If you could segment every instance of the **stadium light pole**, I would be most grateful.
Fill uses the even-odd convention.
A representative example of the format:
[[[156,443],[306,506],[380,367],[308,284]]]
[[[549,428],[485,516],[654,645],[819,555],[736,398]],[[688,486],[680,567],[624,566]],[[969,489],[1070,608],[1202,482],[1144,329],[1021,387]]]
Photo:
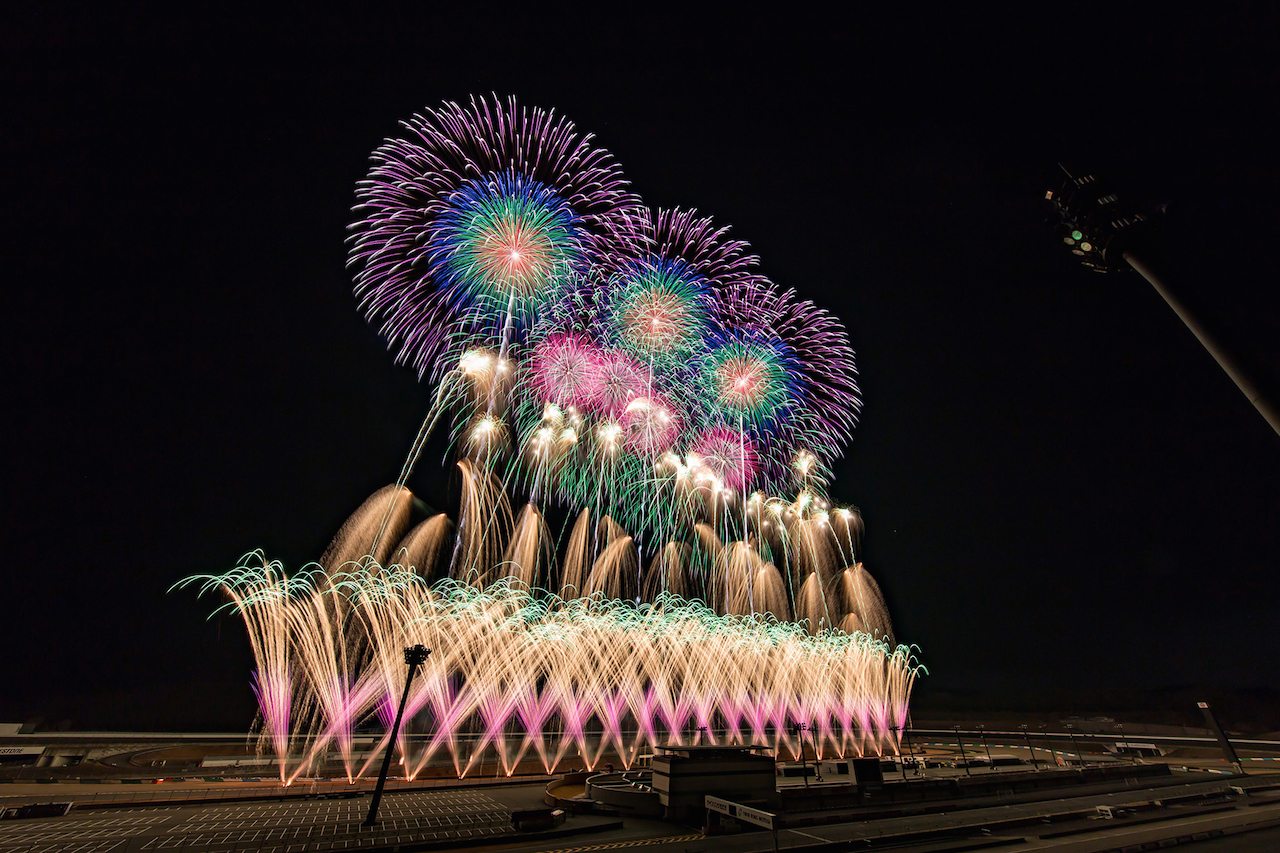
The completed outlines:
[[[905,759],[902,753],[902,741],[899,737],[897,752],[903,781],[907,781],[907,775]],[[901,731],[905,732],[905,729],[895,725],[889,725],[889,730],[895,734]]]
[[[1136,765],[1138,761],[1133,749],[1123,732],[1123,724],[1118,723],[1117,727],[1120,737],[1125,739],[1122,741],[1117,741],[1117,754],[1120,749],[1119,743],[1123,742],[1125,747],[1125,751],[1130,761],[1130,763]]]
[[[1056,754],[1053,748],[1053,744],[1047,733],[1046,726],[1042,724],[1039,727],[1042,733],[1042,738],[1048,745],[1047,751],[1050,753],[1050,759],[1049,763],[1051,767],[1056,765],[1058,761]]]
[[[420,644],[404,649],[405,662],[409,668],[403,692],[394,723],[389,735],[386,751],[367,817],[363,825],[368,828],[376,825],[377,815],[394,751],[397,737],[400,730],[411,684],[419,668],[429,657],[431,650]]]
[[[1229,350],[1213,332],[1199,315],[1190,309],[1186,302],[1178,296],[1150,262],[1134,251],[1123,251],[1121,256],[1135,271],[1150,283],[1232,380],[1278,435],[1280,435],[1280,409],[1263,391],[1236,354]]]
[[[1201,711],[1208,726],[1217,739],[1227,762],[1232,766],[1236,774],[1245,775],[1242,764],[1227,736],[1214,715],[1208,703],[1202,701],[1197,702],[1197,706]]]
[[[1148,281],[1195,336],[1277,434],[1280,435],[1280,405],[1270,393],[1275,389],[1265,388],[1238,353],[1232,351],[1212,328],[1203,315],[1195,311],[1170,283],[1168,276],[1162,273],[1161,252],[1152,250],[1148,237],[1152,226],[1149,217],[1105,186],[1092,174],[1076,177],[1063,168],[1069,180],[1059,191],[1047,191],[1045,196],[1058,220],[1055,224],[1065,246],[1090,270],[1104,273],[1128,266]]]
[[[922,751],[922,756],[918,761],[915,757],[914,752],[914,748],[910,741],[909,734],[912,724],[910,712],[908,709],[907,719],[904,723],[903,732],[904,737],[907,741],[908,749],[914,764],[917,777],[925,778],[926,763],[925,759],[928,754]]]
[[[959,726],[956,725],[952,727],[957,735],[958,745],[961,752],[962,760],[967,776],[972,776],[964,747],[962,735],[961,735]]]
[[[1073,746],[1073,748],[1076,752],[1078,762],[1082,768],[1086,765],[1074,735],[1074,724],[1066,724],[1066,728]]]
[[[807,771],[807,763],[804,752],[804,747],[803,732],[808,728],[804,722],[796,721],[793,724],[793,731],[797,736],[799,743],[799,748],[802,765],[802,773],[806,789],[809,785]]]
[[[1030,758],[1034,768],[1038,772],[1039,770],[1039,762],[1035,755],[1029,736],[1027,724],[1023,724],[1018,727],[1023,731]]]
[[[985,729],[985,725],[978,726],[984,748],[989,762],[988,767],[989,771],[994,771],[994,762],[991,755],[986,737]]]

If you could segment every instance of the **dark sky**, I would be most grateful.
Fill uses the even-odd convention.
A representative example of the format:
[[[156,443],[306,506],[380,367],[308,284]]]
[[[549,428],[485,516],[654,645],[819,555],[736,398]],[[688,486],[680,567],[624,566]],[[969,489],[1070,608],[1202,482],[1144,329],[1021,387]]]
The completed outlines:
[[[764,273],[841,315],[857,349],[866,409],[854,445],[838,468],[835,496],[861,507],[868,527],[867,565],[885,589],[900,638],[916,643],[932,673],[921,691],[1195,685],[1279,687],[1280,441],[1156,294],[1134,274],[1087,274],[1045,228],[1044,190],[1058,186],[1057,161],[1108,174],[1141,199],[1168,205],[1163,225],[1181,282],[1272,375],[1280,374],[1280,307],[1274,262],[1279,200],[1277,14],[1269,4],[1225,4],[1185,17],[1167,5],[1123,13],[1061,4],[1010,14],[935,13],[914,5],[892,20],[850,10],[837,17],[704,16],[643,5],[633,17],[419,3],[422,16],[244,17],[7,12],[0,31],[5,100],[0,150],[4,254],[0,718],[72,717],[81,725],[248,727],[252,714],[247,646],[236,623],[204,620],[215,601],[166,589],[186,574],[222,571],[253,547],[296,567],[318,555],[345,516],[396,473],[428,403],[427,390],[392,360],[356,310],[345,265],[344,226],[370,151],[416,109],[491,91],[562,111],[614,152],[646,202],[713,213],[762,254]],[[428,502],[441,503],[438,455],[411,484]]]

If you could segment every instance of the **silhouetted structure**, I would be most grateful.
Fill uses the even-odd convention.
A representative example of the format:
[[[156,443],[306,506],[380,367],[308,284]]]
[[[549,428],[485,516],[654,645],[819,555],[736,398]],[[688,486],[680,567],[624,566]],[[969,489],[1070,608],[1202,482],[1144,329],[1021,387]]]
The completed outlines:
[[[1280,408],[1239,354],[1227,346],[1202,313],[1193,309],[1183,294],[1171,285],[1163,254],[1151,238],[1152,219],[1091,174],[1075,178],[1064,167],[1068,180],[1062,189],[1045,193],[1058,219],[1055,225],[1065,246],[1088,268],[1096,272],[1107,272],[1129,266],[1153,286],[1280,436]]]
[[[420,666],[428,659],[431,650],[420,644],[404,649],[404,659],[409,668],[402,696],[389,738],[384,758],[368,815],[363,825],[374,826],[390,766],[408,698],[411,684]]]

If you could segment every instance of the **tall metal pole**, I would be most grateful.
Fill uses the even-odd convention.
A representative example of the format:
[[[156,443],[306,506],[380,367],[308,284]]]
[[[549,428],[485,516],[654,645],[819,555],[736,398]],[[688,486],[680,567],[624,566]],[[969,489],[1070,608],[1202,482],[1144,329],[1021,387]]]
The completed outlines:
[[[994,771],[994,762],[991,756],[985,733],[985,725],[979,727],[982,742],[988,758],[988,767],[989,771]]]
[[[1084,761],[1074,735],[1074,726],[1071,724],[1067,724],[1066,727],[1075,752],[1076,750],[1078,763],[1083,767],[1084,765]]]
[[[1207,702],[1198,702],[1197,706],[1201,711],[1207,724],[1218,740],[1227,761],[1237,774],[1244,775],[1242,764],[1229,740],[1221,727]]]
[[[1031,742],[1029,738],[1028,727],[1026,724],[1018,726],[1023,732],[1031,761],[1035,770],[1039,771],[1039,764],[1034,752]]]
[[[1280,408],[1265,393],[1248,374],[1235,355],[1228,350],[1211,332],[1197,314],[1192,311],[1183,300],[1176,295],[1150,265],[1132,251],[1124,251],[1120,255],[1130,266],[1152,285],[1259,412],[1278,435],[1280,435]]]
[[[1277,389],[1271,383],[1265,392],[1246,363],[1228,348],[1203,318],[1169,284],[1151,262],[1160,261],[1163,253],[1150,240],[1153,224],[1148,216],[1092,174],[1075,177],[1063,167],[1069,181],[1061,191],[1048,191],[1045,197],[1052,207],[1064,245],[1085,267],[1099,273],[1122,269],[1126,264],[1150,283],[1256,408],[1276,433],[1280,436],[1280,405],[1273,396]]]
[[[910,710],[908,710],[907,718],[904,724],[903,734],[906,739],[909,752],[915,765],[916,774],[921,778],[925,778],[926,763],[925,759],[928,754],[922,752],[922,756],[918,761],[914,755],[914,748],[910,741],[909,734],[912,724]]]
[[[907,781],[907,774],[905,758],[902,753],[902,741],[899,737],[897,751],[903,782]],[[895,734],[900,731],[906,731],[895,725],[889,725],[889,730]]]
[[[403,692],[394,723],[389,735],[386,751],[367,817],[363,825],[369,827],[376,825],[377,814],[395,748],[396,740],[400,730],[411,684],[418,669],[427,659],[431,651],[424,646],[420,644],[404,649],[405,662],[409,667]]]
[[[1049,763],[1050,767],[1056,766],[1058,760],[1054,751],[1052,742],[1049,738],[1045,726],[1041,724],[1040,729],[1042,733],[1042,740],[1049,744],[1047,750],[1049,753],[1050,758]]]
[[[957,735],[958,744],[961,752],[962,760],[966,774],[972,776],[964,747],[963,740],[958,725],[952,727]]]
[[[1128,744],[1127,738],[1124,742],[1125,744],[1125,750],[1132,764],[1136,765],[1138,762],[1133,750]],[[1117,728],[1120,735],[1124,738],[1123,728],[1123,724],[1118,723]],[[1119,752],[1119,742],[1117,742],[1117,752]]]
[[[798,738],[799,744],[800,755],[802,763],[802,774],[804,779],[805,787],[809,787],[809,782],[807,772],[807,763],[804,752],[803,732],[808,727],[805,723],[797,721],[793,723],[793,729]]]

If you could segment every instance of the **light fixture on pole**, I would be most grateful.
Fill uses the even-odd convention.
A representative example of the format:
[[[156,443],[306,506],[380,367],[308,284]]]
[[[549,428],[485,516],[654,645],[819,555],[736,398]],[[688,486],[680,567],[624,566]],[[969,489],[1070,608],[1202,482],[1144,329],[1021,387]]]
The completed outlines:
[[[901,748],[901,740],[899,737],[897,753],[903,779],[904,782],[907,781],[907,776],[906,763]],[[900,731],[906,731],[895,725],[890,725],[889,730],[895,734]]]
[[[1073,748],[1077,755],[1078,764],[1082,767],[1086,766],[1074,735],[1074,724],[1066,724],[1066,728],[1073,746]]]
[[[1039,771],[1039,764],[1034,752],[1029,736],[1028,729],[1028,725],[1023,724],[1018,727],[1023,731],[1031,762],[1036,771]]]
[[[363,825],[369,827],[376,825],[377,814],[394,752],[397,737],[400,730],[411,684],[419,668],[429,657],[431,650],[419,644],[405,649],[404,659],[409,668],[399,706],[393,726],[389,733],[386,751],[368,815]]]
[[[1040,725],[1040,729],[1042,733],[1042,738],[1048,745],[1048,750],[1050,754],[1051,764],[1057,764],[1059,761],[1053,748],[1053,745],[1047,733],[1045,725]]]
[[[957,725],[952,727],[953,728],[957,736],[958,743],[961,754],[963,765],[967,775],[972,775],[967,758],[959,726]]]
[[[1154,223],[1151,217],[1092,174],[1076,177],[1063,168],[1068,180],[1059,191],[1047,191],[1045,197],[1053,212],[1055,227],[1067,249],[1092,271],[1104,273],[1129,267],[1148,281],[1195,336],[1276,433],[1280,435],[1280,400],[1274,387],[1276,380],[1253,365],[1238,348],[1230,345],[1204,312],[1195,308],[1170,274],[1172,264],[1164,258],[1158,240],[1153,239]]]
[[[809,784],[807,770],[807,763],[804,752],[803,732],[808,728],[806,724],[799,721],[793,722],[793,732],[797,735],[797,739],[799,744],[799,749],[802,765],[802,773],[806,788]]]

